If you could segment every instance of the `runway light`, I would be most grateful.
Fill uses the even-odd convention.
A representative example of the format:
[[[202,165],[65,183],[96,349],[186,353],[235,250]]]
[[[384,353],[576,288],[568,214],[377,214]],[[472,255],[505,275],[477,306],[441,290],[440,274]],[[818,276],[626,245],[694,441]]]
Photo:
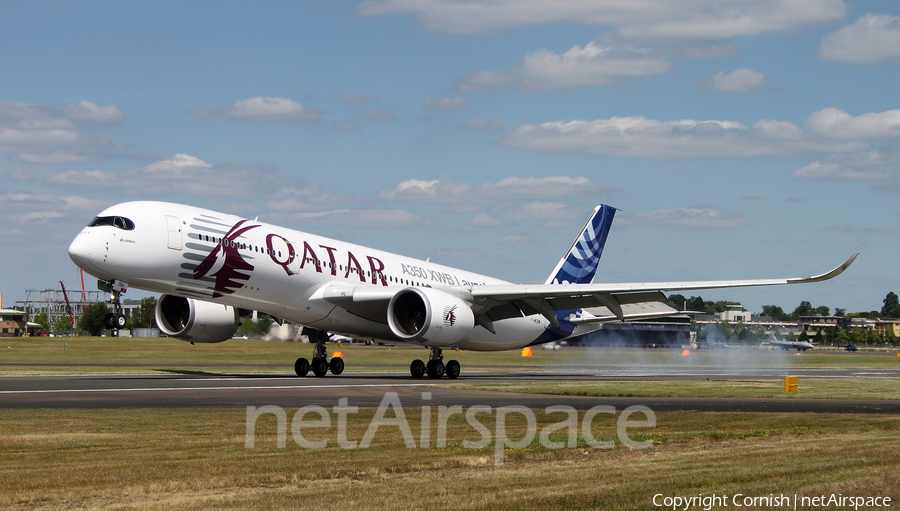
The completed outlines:
[[[532,357],[532,351],[530,347],[524,347],[522,353],[522,357]]]
[[[690,355],[690,351],[688,349],[684,349],[682,353],[682,356],[688,356]]]
[[[332,356],[332,358],[341,358],[342,360],[342,353],[340,352],[335,352]]]

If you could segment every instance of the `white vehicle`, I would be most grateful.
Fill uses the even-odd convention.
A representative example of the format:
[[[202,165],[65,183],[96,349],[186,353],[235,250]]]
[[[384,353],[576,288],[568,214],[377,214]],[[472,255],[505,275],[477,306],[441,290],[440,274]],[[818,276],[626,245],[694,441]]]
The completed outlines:
[[[455,359],[444,364],[442,350],[448,348],[479,351],[513,350],[582,335],[598,328],[599,323],[613,320],[628,321],[679,313],[673,309],[659,307],[664,291],[672,291],[817,282],[833,278],[845,270],[858,254],[828,273],[808,278],[687,282],[592,284],[616,209],[603,205],[597,207],[544,285],[516,285],[479,274],[192,206],[158,202],[129,202],[110,207],[98,215],[73,241],[67,251],[77,266],[99,279],[100,288],[112,293],[115,309],[109,320],[111,328],[121,322],[120,296],[129,286],[163,294],[157,303],[156,320],[164,334],[189,342],[215,343],[230,339],[240,322],[240,315],[255,310],[305,326],[304,333],[315,345],[312,361],[300,357],[294,365],[297,375],[339,373],[345,368],[342,358],[329,359],[324,345],[330,334],[430,347],[430,361],[413,360],[410,371],[413,377],[458,377],[461,367]]]

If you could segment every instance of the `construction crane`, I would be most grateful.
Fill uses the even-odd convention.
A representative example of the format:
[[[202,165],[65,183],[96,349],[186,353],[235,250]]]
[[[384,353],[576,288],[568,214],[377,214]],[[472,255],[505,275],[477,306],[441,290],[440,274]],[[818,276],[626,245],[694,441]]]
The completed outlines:
[[[63,281],[59,280],[64,296],[67,308],[67,311],[71,318],[72,324],[75,327],[76,322],[72,307],[71,306]]]

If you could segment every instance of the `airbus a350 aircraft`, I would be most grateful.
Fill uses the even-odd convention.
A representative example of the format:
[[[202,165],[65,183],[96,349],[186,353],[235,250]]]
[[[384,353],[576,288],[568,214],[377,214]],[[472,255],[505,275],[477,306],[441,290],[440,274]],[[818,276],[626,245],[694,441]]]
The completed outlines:
[[[216,343],[231,338],[245,313],[255,310],[304,326],[304,333],[315,345],[312,361],[300,357],[294,365],[297,375],[339,373],[345,368],[342,358],[328,358],[325,345],[330,332],[354,337],[407,343],[430,348],[429,362],[414,360],[409,368],[413,377],[458,378],[461,365],[453,359],[444,364],[442,350],[448,348],[481,351],[509,350],[578,336],[597,329],[602,322],[636,320],[678,313],[660,303],[666,299],[662,291],[673,291],[818,282],[838,276],[856,259],[858,253],[829,273],[807,278],[681,282],[592,284],[616,209],[602,204],[596,208],[544,285],[516,285],[483,275],[200,208],[161,202],[130,202],[113,206],[100,213],[71,243],[68,253],[77,266],[99,279],[99,288],[112,293],[114,310],[108,319],[110,328],[125,326],[119,297],[129,286],[163,294],[157,302],[156,321],[163,333],[187,342]]]

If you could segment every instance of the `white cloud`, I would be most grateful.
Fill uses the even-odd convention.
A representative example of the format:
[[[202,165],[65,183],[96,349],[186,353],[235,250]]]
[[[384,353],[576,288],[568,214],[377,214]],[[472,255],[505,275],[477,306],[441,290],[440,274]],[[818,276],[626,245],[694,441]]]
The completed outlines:
[[[467,122],[466,128],[474,131],[495,133],[503,130],[503,124],[502,119],[496,118],[494,119],[472,119]]]
[[[468,107],[469,105],[468,101],[461,97],[447,97],[436,99],[431,96],[427,96],[423,101],[423,106],[433,109],[459,109]]]
[[[313,222],[317,224],[342,225],[354,227],[390,227],[421,226],[430,225],[429,221],[420,215],[397,209],[360,209],[356,210],[343,209],[315,212],[303,212],[284,214],[266,215],[277,219],[303,223]]]
[[[769,157],[820,152],[825,153],[867,149],[867,144],[856,142],[842,142],[826,141],[811,137],[791,123],[783,121],[761,120],[749,128],[736,121],[705,120],[660,121],[637,117],[615,117],[591,121],[575,120],[523,125],[502,140],[501,144],[544,152],[572,152],[599,155],[665,159],[720,157]]]
[[[623,215],[622,224],[667,226],[693,228],[711,228],[732,227],[749,223],[737,211],[723,211],[707,206],[702,205],[696,207],[688,208],[664,209]]]
[[[359,119],[374,122],[387,122],[396,120],[396,116],[391,109],[387,108],[381,109],[383,108],[372,107],[366,112],[355,116]]]
[[[525,91],[542,91],[565,90],[583,86],[607,85],[626,78],[637,78],[667,73],[671,68],[671,63],[665,58],[652,54],[650,50],[614,43],[600,44],[595,40],[582,47],[576,46],[561,55],[544,49],[526,55],[522,66],[505,70],[495,69],[471,74],[461,80],[457,87],[462,92],[486,92],[511,84]]]
[[[322,117],[322,111],[307,107],[290,99],[279,97],[252,97],[247,99],[238,101],[233,105],[221,110],[209,109],[202,105],[196,105],[188,108],[187,113],[192,116],[204,118],[219,115],[235,118],[280,122],[305,121],[319,121]]]
[[[414,179],[401,182],[394,190],[380,192],[378,196],[380,200],[414,203],[470,203],[478,205],[492,204],[501,201],[520,201],[524,199],[537,198],[545,199],[587,194],[600,194],[619,191],[606,185],[598,185],[586,177],[553,176],[541,178],[530,177],[526,178],[510,177],[494,183],[488,182],[476,186],[444,176],[438,180],[423,181]]]
[[[900,158],[896,155],[885,155],[876,150],[844,155],[829,155],[824,161],[818,160],[792,173],[792,177],[800,179],[850,180],[879,180],[888,178],[900,172]]]
[[[272,190],[285,186],[286,179],[267,166],[252,163],[234,162],[212,165],[192,156],[181,154],[159,161],[142,168],[107,172],[98,170],[86,171],[72,170],[55,174],[45,180],[45,184],[84,189],[112,190],[121,195],[146,197],[152,195],[202,196],[211,197],[265,196]]]
[[[355,105],[367,103],[373,103],[378,101],[378,96],[372,93],[366,92],[367,93],[355,94],[349,94],[339,93],[338,98],[342,103],[350,105]]]
[[[869,13],[858,19],[855,23],[828,34],[823,38],[818,53],[819,57],[828,60],[856,64],[872,64],[896,60],[900,59],[900,18],[886,15],[878,15]]]
[[[0,153],[10,153],[12,160],[33,163],[73,163],[95,161],[108,157],[114,153],[130,150],[130,146],[114,143],[102,138],[98,138],[85,134],[79,124],[97,125],[118,122],[124,119],[124,115],[113,105],[99,106],[86,101],[72,105],[67,105],[60,109],[56,109],[20,102],[0,102]]]
[[[109,206],[109,202],[82,197],[74,195],[60,196],[22,191],[0,194],[0,210],[9,212],[7,218],[14,223],[35,223],[44,224],[54,219],[69,217],[72,212],[93,212],[100,211]]]
[[[877,113],[867,113],[856,117],[835,108],[826,108],[811,115],[806,122],[807,128],[814,133],[824,137],[840,140],[874,140],[900,137],[900,110],[893,110]]]
[[[682,39],[729,39],[737,36],[795,29],[804,26],[826,24],[843,18],[848,7],[840,0],[732,0],[728,2],[717,0],[646,0],[638,2],[631,0],[558,0],[551,2],[544,0],[366,0],[355,11],[362,16],[379,16],[393,14],[411,14],[425,29],[458,34],[481,34],[509,28],[560,22],[614,27],[620,35],[634,39],[655,38]]]
[[[733,92],[750,92],[765,84],[767,80],[763,74],[746,68],[742,68],[727,74],[720,72],[707,80],[694,82],[694,86],[703,91],[718,93]]]
[[[124,121],[125,116],[118,108],[111,104],[100,106],[84,100],[78,103],[65,106],[62,111],[66,117],[75,121],[98,124],[118,123]]]
[[[526,178],[510,177],[497,182],[489,182],[478,185],[457,181],[445,176],[438,180],[409,180],[402,182],[393,190],[380,192],[378,198],[383,201],[425,204],[440,204],[443,210],[459,213],[479,213],[464,223],[471,226],[493,227],[502,225],[508,221],[537,220],[547,227],[563,226],[567,220],[584,218],[584,212],[558,202],[549,202],[552,198],[557,200],[582,195],[600,195],[620,191],[607,185],[599,185],[584,177],[553,176],[542,178]]]

